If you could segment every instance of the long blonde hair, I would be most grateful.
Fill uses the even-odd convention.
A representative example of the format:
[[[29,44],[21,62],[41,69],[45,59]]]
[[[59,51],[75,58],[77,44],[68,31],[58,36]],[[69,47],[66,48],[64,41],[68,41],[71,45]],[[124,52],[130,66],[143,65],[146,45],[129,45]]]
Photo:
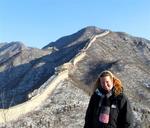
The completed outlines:
[[[106,70],[102,72],[101,72],[99,76],[94,85],[94,92],[100,85],[100,77],[110,76],[110,77],[113,81],[113,82],[115,93],[116,96],[120,94],[123,90],[123,87],[121,82],[116,76],[115,77],[113,73],[107,70]]]

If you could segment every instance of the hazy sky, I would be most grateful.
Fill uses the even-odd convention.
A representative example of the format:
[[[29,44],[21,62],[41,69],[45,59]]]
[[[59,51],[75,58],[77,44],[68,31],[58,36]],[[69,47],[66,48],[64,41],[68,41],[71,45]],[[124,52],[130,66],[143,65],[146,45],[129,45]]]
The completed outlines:
[[[146,38],[150,40],[150,0],[0,0],[0,42],[4,42],[19,41],[23,42],[25,45],[33,47],[41,48],[50,42],[54,41],[63,36],[72,34],[77,31],[87,26],[96,26],[100,28],[109,29],[113,31],[119,31],[126,32],[132,35]]]

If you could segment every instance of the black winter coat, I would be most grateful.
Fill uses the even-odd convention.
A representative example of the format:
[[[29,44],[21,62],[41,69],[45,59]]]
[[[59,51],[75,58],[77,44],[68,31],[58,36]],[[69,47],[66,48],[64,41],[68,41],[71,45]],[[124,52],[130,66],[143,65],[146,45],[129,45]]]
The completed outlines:
[[[110,112],[109,121],[107,125],[101,126],[99,120],[99,113],[96,113],[100,110],[97,110],[102,108],[98,106],[101,97],[95,92],[91,97],[87,110],[85,118],[85,123],[84,128],[133,128],[133,116],[131,108],[127,97],[122,93],[120,95],[116,96],[114,94],[109,98],[110,102]],[[117,107],[114,107],[115,106]]]

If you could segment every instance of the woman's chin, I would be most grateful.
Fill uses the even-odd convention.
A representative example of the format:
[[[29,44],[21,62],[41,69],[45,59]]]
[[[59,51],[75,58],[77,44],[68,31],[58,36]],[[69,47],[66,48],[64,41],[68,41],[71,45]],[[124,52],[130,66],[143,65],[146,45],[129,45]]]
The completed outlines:
[[[112,89],[109,88],[105,89],[107,92],[110,92],[111,90]]]

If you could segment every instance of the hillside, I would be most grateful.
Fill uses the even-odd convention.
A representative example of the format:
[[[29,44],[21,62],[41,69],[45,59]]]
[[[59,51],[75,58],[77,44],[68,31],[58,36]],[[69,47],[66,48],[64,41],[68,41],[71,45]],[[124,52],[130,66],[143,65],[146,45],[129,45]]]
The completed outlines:
[[[30,99],[34,101],[34,96],[39,95],[44,95],[43,93],[49,92],[48,93],[41,105],[35,106],[35,111],[32,111],[25,115],[16,122],[7,123],[7,127],[59,127],[77,128],[83,127],[85,113],[89,100],[88,94],[92,94],[93,90],[93,84],[100,72],[105,69],[111,70],[117,76],[121,79],[123,84],[125,93],[127,94],[132,105],[135,117],[135,128],[150,128],[150,96],[149,92],[150,86],[150,41],[142,38],[132,36],[122,32],[114,32],[93,27],[87,27],[71,35],[66,36],[59,39],[55,42],[52,42],[41,49],[28,48],[22,44],[18,43],[1,44],[0,53],[1,63],[0,67],[1,71],[0,73],[1,97],[7,99],[4,103],[1,99],[1,108],[6,108],[12,106],[17,108],[17,104],[27,101],[26,105]],[[67,78],[60,77],[59,82],[53,90],[48,92],[47,89],[51,88],[53,78],[57,78],[58,74],[67,70]],[[40,103],[40,99],[37,98]]]

